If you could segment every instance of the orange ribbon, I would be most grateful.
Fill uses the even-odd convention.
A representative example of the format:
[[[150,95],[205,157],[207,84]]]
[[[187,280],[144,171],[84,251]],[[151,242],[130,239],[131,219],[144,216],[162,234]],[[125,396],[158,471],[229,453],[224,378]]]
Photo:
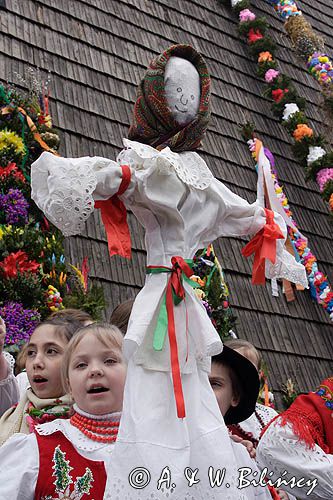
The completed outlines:
[[[168,323],[168,333],[170,349],[171,365],[173,385],[176,403],[177,413],[178,418],[184,418],[186,415],[179,362],[178,351],[173,306],[185,299],[185,292],[182,275],[184,273],[187,278],[193,275],[193,271],[183,258],[179,256],[174,256],[171,260],[172,267],[158,266],[148,266],[148,271],[152,272],[165,272],[164,269],[171,274],[167,284],[166,293],[166,304]]]
[[[266,220],[266,224],[250,241],[242,250],[242,255],[248,257],[254,253],[254,260],[252,276],[252,284],[265,284],[265,260],[268,259],[274,264],[276,260],[276,239],[285,239],[280,228],[274,221],[274,212],[265,208]]]
[[[10,106],[6,106],[8,107],[3,108],[1,112],[2,115],[8,114],[12,112],[16,109],[24,116],[31,131],[34,137],[34,139],[38,142],[42,149],[51,153],[57,156],[61,156],[57,152],[49,147],[42,139],[33,121],[22,107],[14,108]]]
[[[118,192],[113,196],[107,200],[97,201],[95,203],[95,208],[100,209],[103,223],[105,228],[110,256],[115,255],[119,255],[127,258],[131,258],[131,240],[127,220],[127,213],[125,205],[119,198],[126,190],[128,188],[131,178],[131,174],[130,167],[126,165],[122,165],[122,180]]]

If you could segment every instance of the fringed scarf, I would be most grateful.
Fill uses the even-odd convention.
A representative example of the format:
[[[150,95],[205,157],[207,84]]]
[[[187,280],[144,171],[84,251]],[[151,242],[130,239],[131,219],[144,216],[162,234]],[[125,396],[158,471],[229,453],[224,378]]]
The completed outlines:
[[[25,395],[21,398],[17,406],[9,409],[4,413],[0,419],[0,446],[14,434],[19,433],[28,434],[33,431],[35,425],[59,418],[69,418],[71,409],[73,402],[69,394],[56,399],[43,399],[39,398],[32,392],[31,388],[28,388]]]
[[[279,417],[279,425],[284,426],[290,424],[295,435],[311,449],[317,444],[326,453],[333,455],[333,376],[323,381],[316,391],[308,394],[298,396],[292,405],[284,412]]]
[[[201,142],[209,124],[210,116],[210,76],[205,62],[201,55],[190,45],[172,45],[151,62],[138,88],[137,97],[134,109],[133,121],[128,134],[128,139],[148,144],[156,148],[161,149],[168,146],[172,150],[176,152],[195,150],[200,147]],[[164,81],[164,76],[166,64],[172,56],[181,57],[191,62],[198,71],[200,79],[200,101],[198,114],[193,121],[184,126],[180,126],[172,115],[165,96]]]

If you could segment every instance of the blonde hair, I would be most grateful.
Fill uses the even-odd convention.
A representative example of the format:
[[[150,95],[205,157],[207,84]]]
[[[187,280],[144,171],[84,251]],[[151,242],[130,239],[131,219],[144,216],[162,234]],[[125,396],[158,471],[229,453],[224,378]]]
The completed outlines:
[[[61,371],[62,383],[66,392],[69,392],[68,374],[70,361],[75,351],[82,340],[87,333],[93,333],[100,342],[105,346],[109,348],[111,347],[114,349],[119,350],[121,358],[123,361],[122,350],[123,336],[119,328],[114,325],[108,324],[109,323],[98,322],[83,327],[78,330],[66,347],[66,351],[63,359]]]
[[[262,357],[260,353],[253,344],[243,339],[231,339],[233,340],[228,340],[224,342],[225,345],[232,349],[237,350],[242,350],[241,354],[248,358],[248,354],[251,353],[253,354],[256,360],[256,366],[258,370],[258,372],[261,368],[262,361]]]

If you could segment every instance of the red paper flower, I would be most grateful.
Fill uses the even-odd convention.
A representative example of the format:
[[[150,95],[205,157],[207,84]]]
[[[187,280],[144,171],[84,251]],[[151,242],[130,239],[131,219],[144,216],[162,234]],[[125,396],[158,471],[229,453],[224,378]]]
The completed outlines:
[[[0,179],[2,180],[12,175],[15,179],[22,181],[25,184],[26,180],[24,176],[15,163],[10,163],[5,167],[0,167]]]
[[[259,30],[255,30],[252,28],[251,28],[248,33],[248,43],[251,44],[252,44],[259,40],[263,38],[263,36],[260,32]]]
[[[287,88],[285,89],[279,89],[273,90],[271,95],[272,95],[273,100],[277,103],[279,103],[286,93],[288,93],[289,90]]]
[[[29,261],[26,253],[22,250],[15,253],[12,253],[5,258],[0,264],[0,268],[5,278],[14,278],[17,276],[18,272],[22,273],[26,272],[37,273],[41,265],[35,261]]]

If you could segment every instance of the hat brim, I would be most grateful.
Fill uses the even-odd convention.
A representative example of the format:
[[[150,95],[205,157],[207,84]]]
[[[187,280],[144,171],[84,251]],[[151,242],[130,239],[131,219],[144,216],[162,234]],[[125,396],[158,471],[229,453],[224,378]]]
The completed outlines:
[[[230,407],[223,419],[227,425],[236,424],[245,420],[254,412],[259,392],[260,385],[258,372],[252,362],[236,351],[224,345],[222,353],[214,356],[213,360],[220,361],[234,370],[239,380],[242,390],[242,395],[239,404],[235,407]]]

